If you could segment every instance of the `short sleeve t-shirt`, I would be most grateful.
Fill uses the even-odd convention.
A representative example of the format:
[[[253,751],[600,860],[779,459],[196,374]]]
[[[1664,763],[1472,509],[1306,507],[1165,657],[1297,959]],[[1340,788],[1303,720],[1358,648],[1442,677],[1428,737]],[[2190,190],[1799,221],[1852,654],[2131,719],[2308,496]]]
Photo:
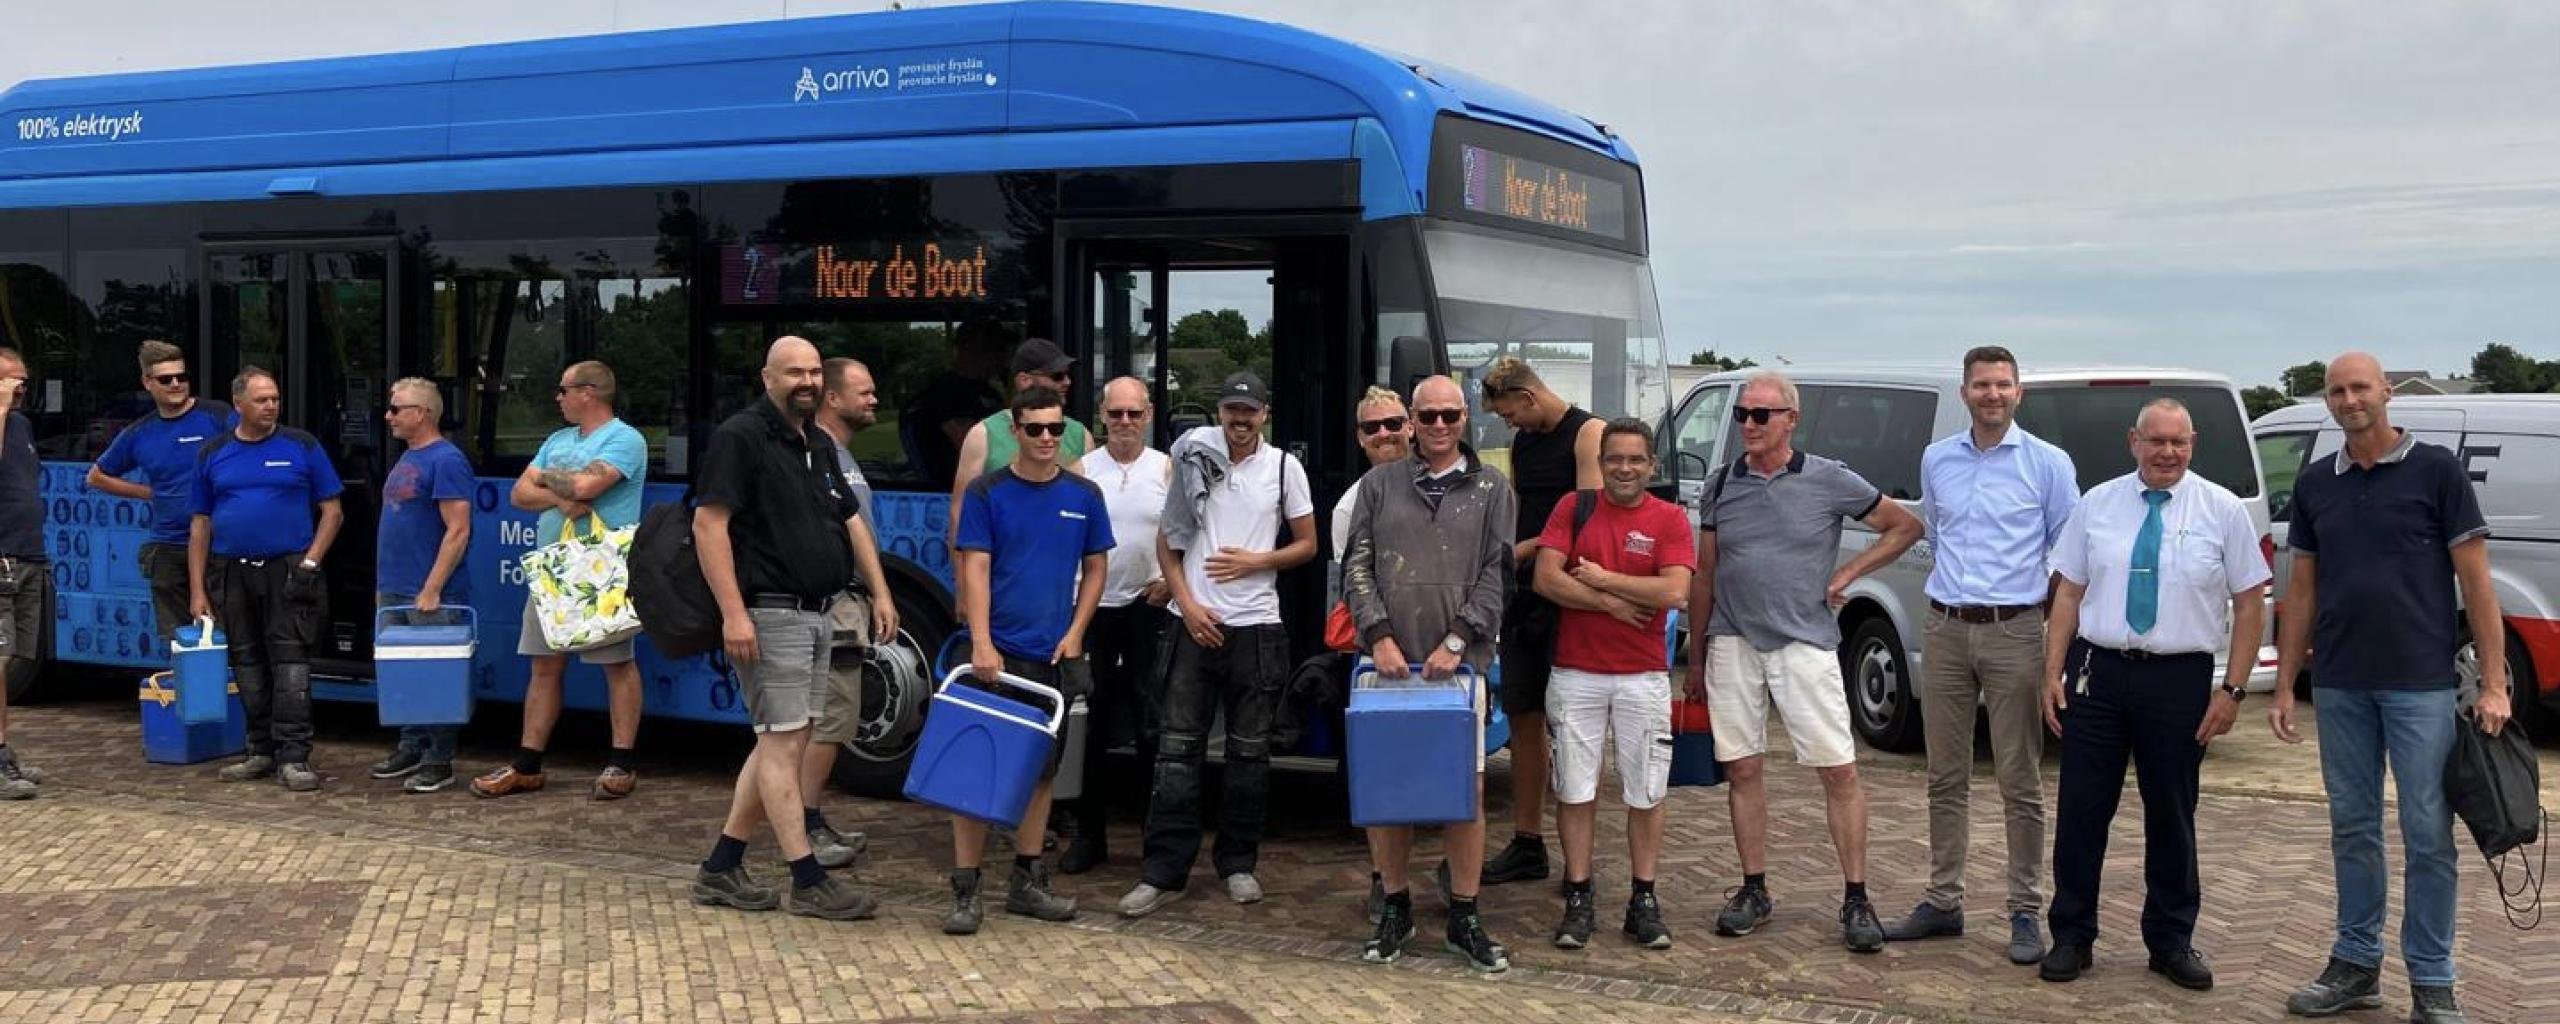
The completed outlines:
[[[315,533],[313,505],[340,495],[342,483],[315,437],[294,427],[279,427],[257,442],[242,440],[235,431],[224,431],[200,450],[195,481],[191,484],[193,515],[209,517],[211,528],[211,552],[234,558],[268,558],[301,553],[309,548]]]
[[[959,550],[990,553],[989,637],[1001,652],[1017,658],[1046,661],[1057,648],[1073,618],[1082,559],[1108,552],[1115,546],[1108,509],[1100,490],[1090,480],[1062,471],[1047,482],[1026,481],[1004,467],[975,479],[964,493],[956,545]]]
[[[5,425],[5,448],[0,448],[0,555],[40,561],[48,556],[44,540],[44,506],[39,490],[41,467],[34,445],[32,424],[26,417],[13,410],[7,414]]]
[[[868,517],[872,514],[873,491],[859,465],[858,460],[848,449],[839,446],[835,451],[837,471],[855,498],[857,515]]]
[[[236,424],[236,416],[227,405],[200,399],[177,417],[164,417],[154,412],[122,429],[95,462],[98,469],[109,476],[123,478],[140,468],[143,482],[152,489],[150,543],[187,545],[192,515],[191,491],[197,454],[202,446]]]
[[[376,567],[378,593],[421,595],[446,532],[440,503],[451,500],[470,501],[477,486],[467,457],[449,441],[439,439],[428,447],[406,449],[385,478],[377,540]],[[441,603],[468,603],[468,574],[456,568],[438,594]]]
[[[1556,504],[1539,539],[1540,548],[1568,552],[1567,568],[1576,560],[1592,562],[1609,571],[1636,576],[1654,576],[1671,567],[1696,568],[1695,541],[1685,512],[1678,506],[1647,494],[1635,508],[1625,508],[1596,493],[1588,499],[1598,504],[1576,540],[1573,522],[1577,498],[1570,495]],[[1564,607],[1556,636],[1555,662],[1558,666],[1588,672],[1614,674],[1661,672],[1669,669],[1663,636],[1667,612],[1656,612],[1641,629],[1629,626],[1606,614]]]
[[[532,464],[543,469],[574,473],[600,461],[618,470],[623,477],[592,504],[607,530],[635,525],[641,513],[647,461],[646,441],[638,431],[617,417],[583,436],[577,426],[568,426],[550,435],[536,453]],[[542,512],[537,527],[537,546],[550,545],[560,538],[564,518],[556,508]]]
[[[2316,556],[2318,587],[2311,672],[2317,686],[2365,690],[2446,689],[2459,685],[2453,659],[2458,639],[2457,597],[2451,548],[2489,532],[2475,493],[2461,461],[2444,447],[2417,442],[2404,433],[2399,445],[2369,468],[2358,466],[2343,451],[2305,466],[2296,482],[2289,540],[2296,551]]]
[[[1225,546],[1253,552],[1274,551],[1285,521],[1312,515],[1314,507],[1305,472],[1296,459],[1266,443],[1258,445],[1254,453],[1231,467],[1224,480],[1210,487],[1198,531],[1191,546],[1182,551],[1186,581],[1194,600],[1216,613],[1224,623],[1235,627],[1281,623],[1275,571],[1257,572],[1223,584],[1208,579],[1206,559]],[[1167,610],[1179,616],[1179,609],[1168,603]]]
[[[1709,485],[1714,499],[1701,514],[1701,529],[1716,532],[1717,554],[1709,635],[1740,636],[1760,651],[1774,651],[1794,642],[1835,650],[1840,642],[1837,618],[1828,604],[1828,579],[1836,562],[1844,519],[1864,519],[1882,499],[1876,488],[1840,462],[1799,452],[1773,476],[1761,476],[1740,459],[1728,467],[1719,484]]]

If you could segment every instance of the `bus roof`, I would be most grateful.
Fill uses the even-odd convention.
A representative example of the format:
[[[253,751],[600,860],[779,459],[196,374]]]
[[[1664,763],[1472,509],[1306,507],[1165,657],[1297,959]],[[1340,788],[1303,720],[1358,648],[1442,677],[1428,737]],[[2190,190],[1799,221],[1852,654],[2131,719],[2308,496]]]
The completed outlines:
[[[1364,180],[1364,196],[1412,212],[1422,204],[1433,121],[1445,112],[1520,129],[1632,164],[1634,152],[1602,125],[1482,79],[1290,27],[1229,16],[1120,4],[1044,1],[885,12],[254,65],[29,81],[0,94],[0,208],[621,184],[827,176],[1356,158],[1393,164],[1395,188]],[[906,139],[896,147],[858,146],[875,139]]]

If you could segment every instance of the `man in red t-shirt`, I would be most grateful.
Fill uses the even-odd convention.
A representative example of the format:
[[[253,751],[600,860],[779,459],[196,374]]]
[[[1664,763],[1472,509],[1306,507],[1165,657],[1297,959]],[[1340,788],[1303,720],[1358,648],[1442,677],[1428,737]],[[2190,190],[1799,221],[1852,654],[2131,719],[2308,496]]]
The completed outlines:
[[[1593,870],[1598,788],[1605,740],[1614,732],[1616,761],[1628,814],[1632,888],[1622,929],[1630,940],[1649,949],[1668,949],[1672,942],[1653,887],[1665,828],[1662,807],[1672,755],[1671,690],[1664,630],[1666,612],[1685,603],[1696,560],[1691,526],[1680,507],[1646,493],[1656,467],[1651,432],[1640,419],[1620,418],[1605,425],[1600,457],[1605,490],[1560,501],[1540,537],[1535,589],[1562,608],[1547,710],[1566,870],[1564,917],[1552,940],[1561,949],[1585,947],[1593,929]]]

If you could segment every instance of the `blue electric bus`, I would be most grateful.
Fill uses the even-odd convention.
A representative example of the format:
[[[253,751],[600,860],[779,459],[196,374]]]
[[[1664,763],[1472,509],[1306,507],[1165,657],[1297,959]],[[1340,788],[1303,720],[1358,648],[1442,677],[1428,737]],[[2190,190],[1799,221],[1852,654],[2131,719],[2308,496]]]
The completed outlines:
[[[484,700],[520,700],[525,672],[513,652],[532,519],[505,503],[508,485],[558,419],[550,385],[567,362],[601,358],[619,375],[618,412],[647,435],[651,501],[679,499],[710,427],[751,399],[765,343],[787,332],[870,364],[881,388],[881,422],[856,438],[906,635],[874,658],[848,784],[894,790],[928,690],[927,662],[952,629],[949,558],[942,544],[954,442],[933,395],[999,383],[1012,342],[1050,336],[1082,360],[1071,403],[1088,417],[1101,380],[1132,373],[1154,384],[1159,442],[1206,416],[1215,382],[1240,365],[1275,381],[1274,440],[1303,458],[1325,508],[1362,470],[1351,413],[1362,390],[1522,354],[1594,412],[1659,418],[1669,401],[1638,164],[1609,127],[1453,69],[1269,23],[1129,5],[1025,3],[844,16],[263,65],[26,82],[0,95],[0,338],[27,355],[60,599],[50,651],[59,662],[144,668],[163,664],[135,557],[150,509],[86,489],[85,469],[124,424],[151,412],[133,357],[140,341],[166,338],[190,352],[201,392],[216,399],[241,365],[280,368],[288,421],[320,437],[348,484],[346,529],[330,557],[333,617],[322,650],[325,697],[369,700],[374,492],[396,451],[380,420],[388,381],[425,376],[444,389],[447,432],[482,474],[468,568],[484,631],[475,684]],[[662,659],[642,651],[650,714],[742,721],[736,689],[704,661]],[[1316,566],[1283,581],[1289,617],[1314,645],[1326,585]],[[570,706],[601,707],[602,679],[578,666],[567,684]],[[1507,443],[1498,419],[1479,416],[1478,447],[1498,462]]]

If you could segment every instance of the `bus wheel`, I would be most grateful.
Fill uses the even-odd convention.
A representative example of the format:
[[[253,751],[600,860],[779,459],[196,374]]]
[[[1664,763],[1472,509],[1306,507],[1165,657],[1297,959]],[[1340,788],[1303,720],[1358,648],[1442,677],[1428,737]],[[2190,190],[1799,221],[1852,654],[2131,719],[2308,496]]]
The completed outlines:
[[[1916,690],[1902,643],[1890,620],[1880,613],[1859,619],[1839,653],[1854,728],[1860,739],[1880,750],[1903,753],[1920,750],[1923,736]]]
[[[846,743],[833,771],[834,784],[849,792],[867,797],[896,798],[900,797],[933,686],[931,659],[952,629],[945,613],[893,584],[891,593],[899,614],[900,631],[894,642],[875,645],[863,664],[861,720],[854,738]]]

